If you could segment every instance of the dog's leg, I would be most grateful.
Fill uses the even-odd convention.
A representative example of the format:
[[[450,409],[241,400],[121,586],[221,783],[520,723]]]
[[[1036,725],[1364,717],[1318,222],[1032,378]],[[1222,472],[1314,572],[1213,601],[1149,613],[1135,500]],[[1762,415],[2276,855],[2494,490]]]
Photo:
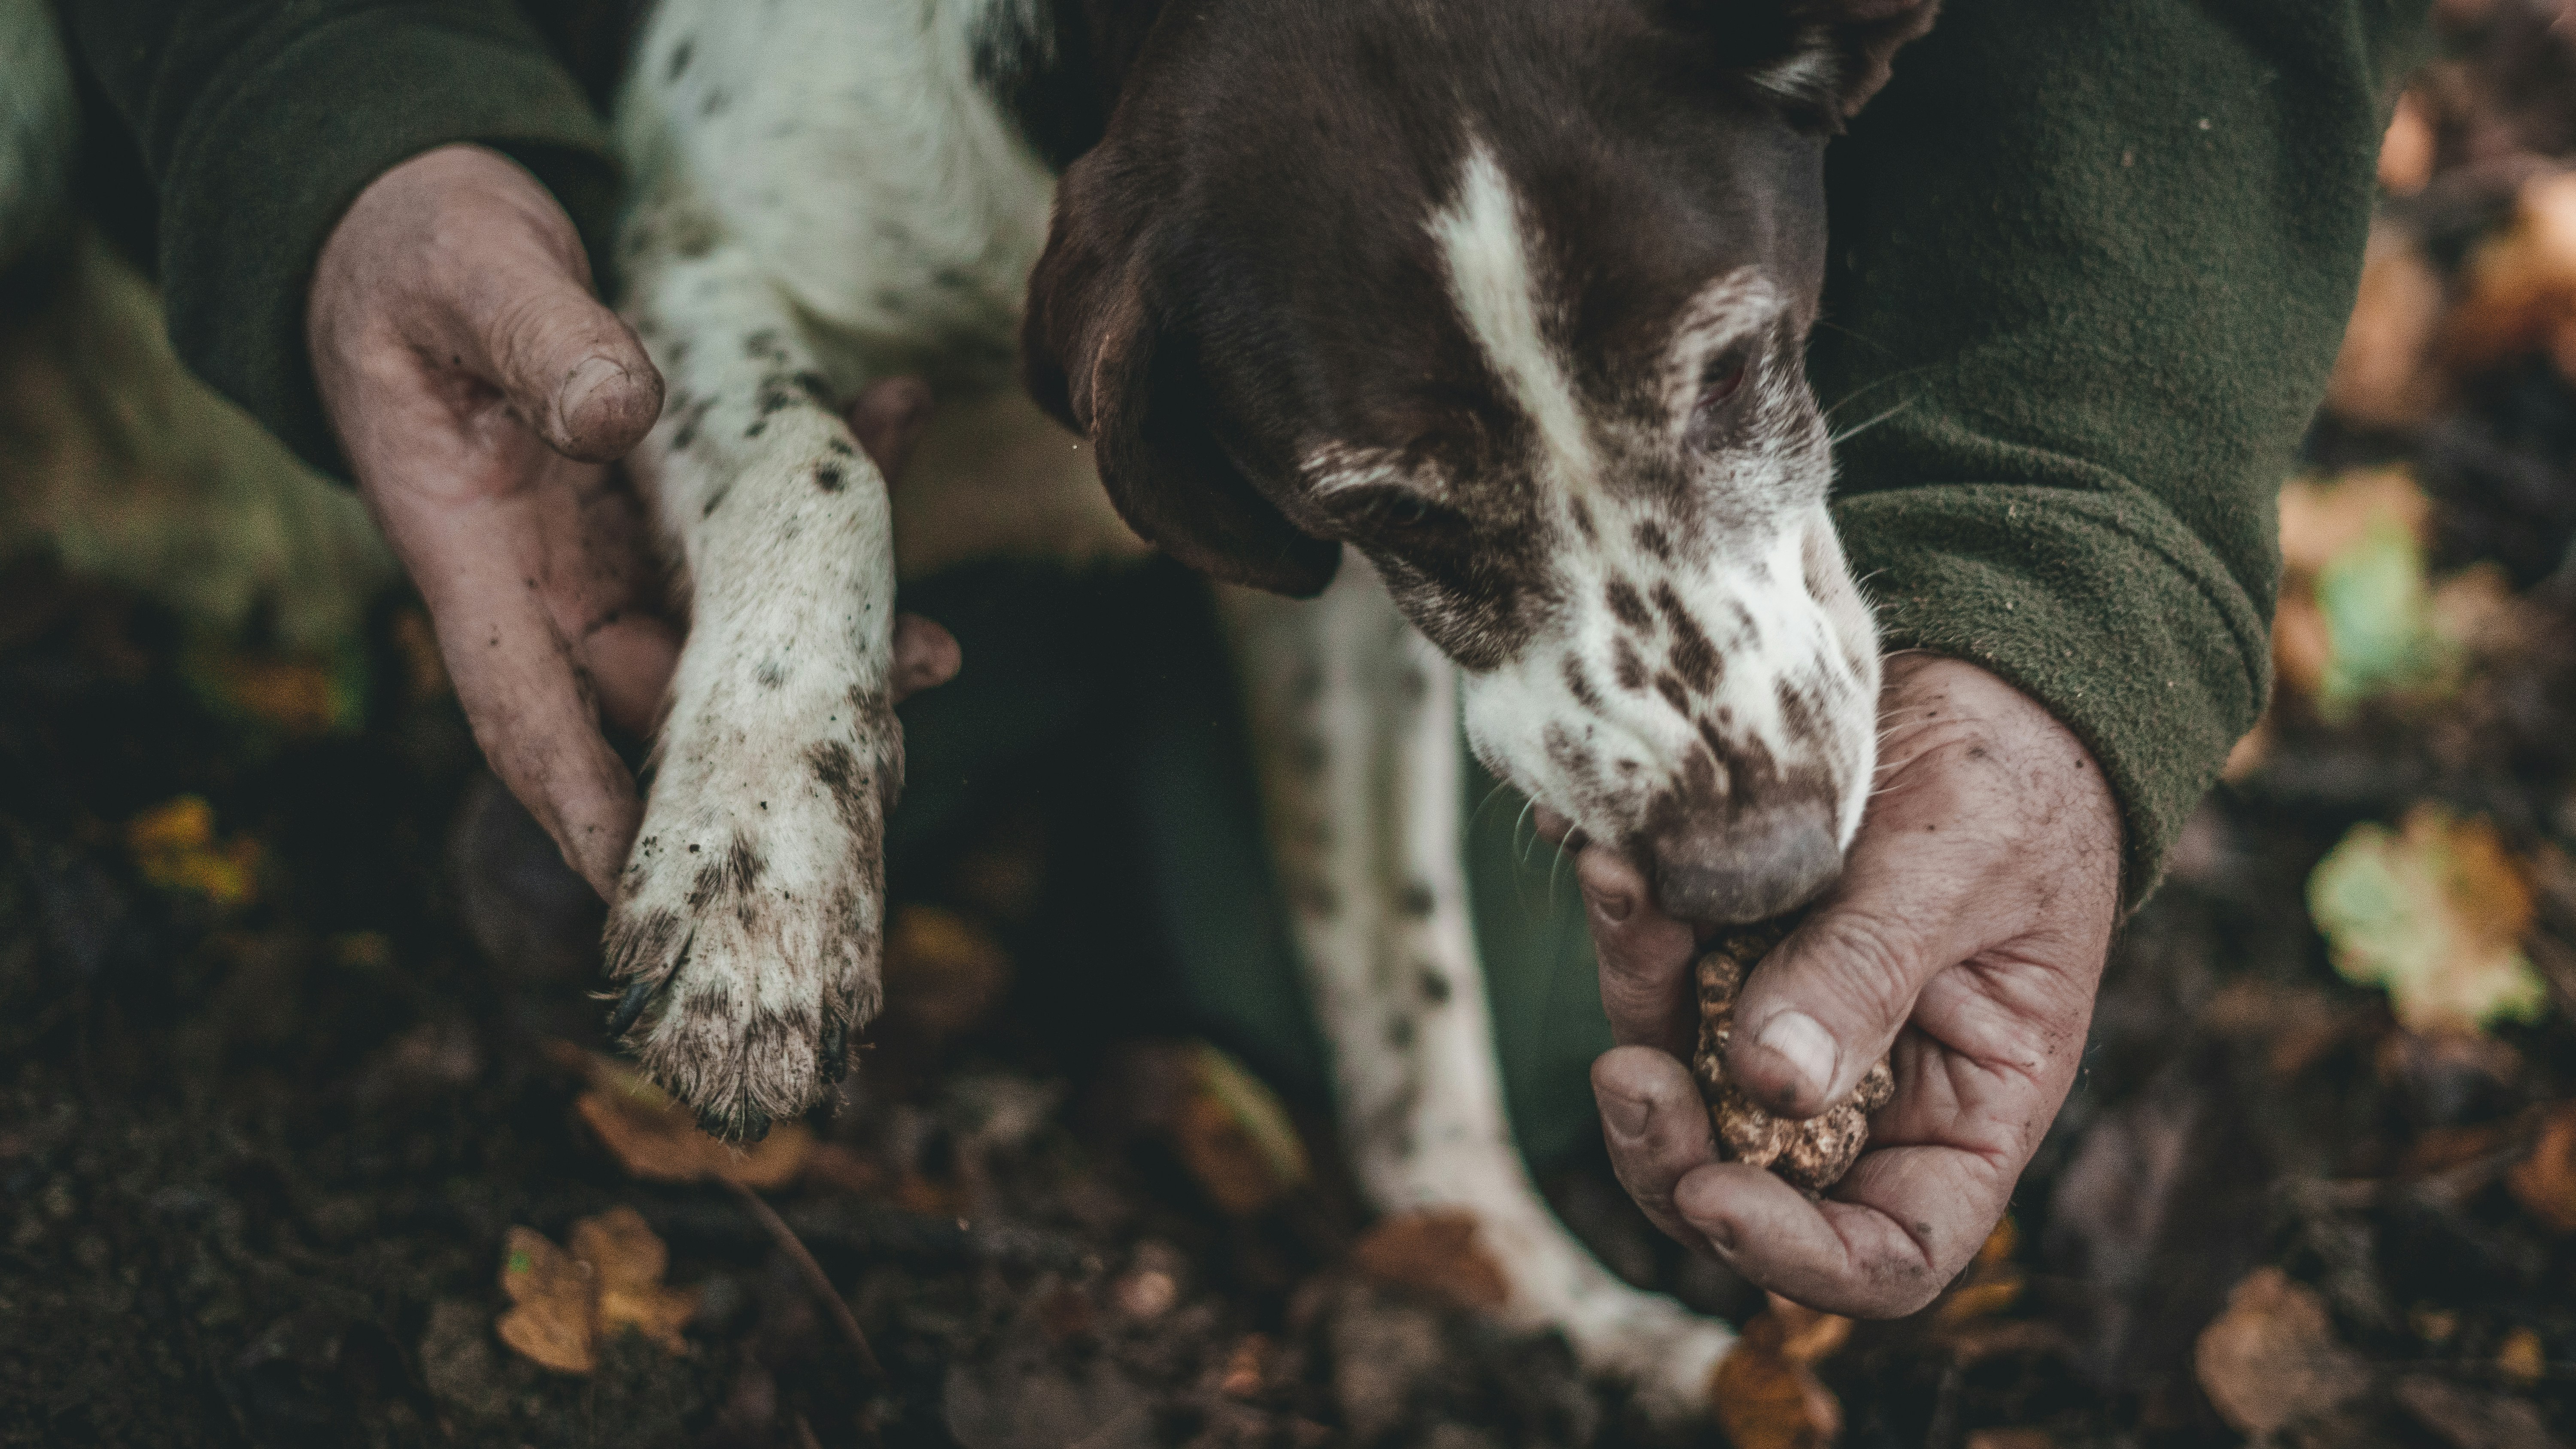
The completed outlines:
[[[1267,822],[1334,1063],[1339,1119],[1363,1189],[1380,1211],[1463,1210],[1475,1216],[1482,1246],[1510,1285],[1504,1316],[1522,1328],[1562,1328],[1588,1371],[1632,1382],[1652,1412],[1677,1418],[1705,1412],[1709,1373],[1734,1339],[1725,1327],[1616,1280],[1553,1218],[1521,1162],[1507,1119],[1461,861],[1463,784],[1453,668],[1400,617],[1373,571],[1353,552],[1325,596],[1309,605],[1229,591],[1227,611],[1245,676]]]
[[[665,415],[632,465],[679,554],[692,617],[661,734],[645,817],[611,910],[607,967],[626,987],[642,1063],[719,1134],[749,1136],[812,1105],[845,1068],[849,1035],[877,1009],[883,912],[882,823],[899,787],[903,753],[889,698],[894,576],[886,482],[857,446],[834,402],[863,379],[824,377],[820,351],[748,249],[732,244],[712,218],[643,211],[631,225],[629,313],[670,383]],[[680,251],[658,251],[654,237],[689,236]]]

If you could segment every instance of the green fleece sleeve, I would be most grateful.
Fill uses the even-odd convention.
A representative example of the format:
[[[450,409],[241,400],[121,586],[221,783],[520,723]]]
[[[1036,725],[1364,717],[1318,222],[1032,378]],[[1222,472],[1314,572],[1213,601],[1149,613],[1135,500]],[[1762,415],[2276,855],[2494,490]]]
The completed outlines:
[[[485,143],[527,165],[567,207],[597,257],[615,199],[615,177],[602,121],[527,18],[507,0],[370,3],[366,0],[81,0],[65,9],[84,62],[134,131],[160,200],[158,249],[171,338],[182,359],[315,466],[338,477],[346,470],[314,388],[303,332],[306,293],[323,241],[357,194],[392,165],[445,143]]]
[[[2051,708],[2098,756],[2121,800],[2127,832],[2126,898],[2133,904],[2154,887],[2165,850],[2265,701],[2278,566],[2276,491],[2322,390],[2352,303],[2373,196],[2374,161],[2393,81],[2422,29],[2424,0],[1950,0],[1930,36],[1899,56],[1895,79],[1827,153],[1833,256],[1810,372],[1843,431],[1836,518],[1894,648],[1923,648],[1989,667]]]

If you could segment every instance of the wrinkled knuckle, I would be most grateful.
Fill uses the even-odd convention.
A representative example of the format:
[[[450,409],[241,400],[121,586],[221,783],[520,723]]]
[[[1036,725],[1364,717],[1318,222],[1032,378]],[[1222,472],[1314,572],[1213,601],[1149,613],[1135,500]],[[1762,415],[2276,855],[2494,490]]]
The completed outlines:
[[[1820,982],[1846,1012],[1883,1029],[1894,1030],[1910,1014],[1918,983],[1923,975],[1922,948],[1912,933],[1897,923],[1864,912],[1838,911],[1818,923],[1819,938],[1813,942],[1812,956],[1823,968]]]

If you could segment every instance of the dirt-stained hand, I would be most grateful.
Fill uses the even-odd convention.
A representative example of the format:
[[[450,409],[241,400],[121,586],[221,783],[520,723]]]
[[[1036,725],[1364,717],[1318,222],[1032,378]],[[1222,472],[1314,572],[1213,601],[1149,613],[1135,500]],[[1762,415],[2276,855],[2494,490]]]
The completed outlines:
[[[1954,660],[1912,655],[1890,661],[1881,704],[1885,741],[1876,791],[1836,888],[1753,975],[1741,1000],[1729,1072],[1779,1114],[1806,1117],[1842,1096],[1891,1043],[1897,1096],[1873,1118],[1869,1150],[1820,1203],[1765,1171],[1716,1161],[1709,1119],[1689,1070],[1695,931],[1655,910],[1647,880],[1629,860],[1601,846],[1585,847],[1577,867],[1600,960],[1602,996],[1619,1046],[1595,1063],[1593,1081],[1615,1170],[1640,1205],[1671,1236],[1716,1254],[1756,1284],[1820,1310],[1873,1318],[1903,1315],[1928,1304],[1988,1235],[2073,1082],[2117,909],[2123,831],[2111,793],[2090,753],[2037,703],[1983,669]]]
[[[542,184],[515,163],[485,148],[448,145],[394,166],[364,190],[325,242],[308,299],[307,338],[320,395],[363,495],[427,604],[462,705],[490,765],[603,897],[612,892],[642,812],[633,779],[603,734],[601,721],[638,736],[652,729],[676,660],[680,633],[660,612],[662,577],[643,510],[609,465],[642,440],[662,408],[663,382],[632,331],[596,298],[577,230]],[[927,410],[927,391],[908,378],[879,384],[853,406],[852,424],[884,472],[894,472]],[[956,672],[957,645],[939,626],[909,615],[897,623],[896,690],[928,688]]]

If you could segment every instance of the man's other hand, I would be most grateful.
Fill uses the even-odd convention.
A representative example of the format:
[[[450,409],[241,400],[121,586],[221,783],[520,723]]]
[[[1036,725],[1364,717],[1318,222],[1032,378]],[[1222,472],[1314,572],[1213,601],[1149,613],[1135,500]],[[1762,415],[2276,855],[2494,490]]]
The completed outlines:
[[[462,705],[490,765],[603,898],[610,897],[642,813],[634,780],[604,736],[601,722],[639,738],[652,730],[676,661],[681,634],[660,611],[666,585],[643,510],[609,465],[641,441],[662,410],[663,381],[633,332],[597,299],[575,226],[537,179],[501,155],[479,147],[449,145],[393,167],[362,193],[325,242],[308,300],[307,337],[319,392],[362,494],[427,604]],[[891,476],[916,435],[929,399],[917,381],[880,382],[853,405],[851,420],[872,457]],[[938,626],[909,615],[897,622],[896,688],[928,688],[956,672],[957,646]]]

